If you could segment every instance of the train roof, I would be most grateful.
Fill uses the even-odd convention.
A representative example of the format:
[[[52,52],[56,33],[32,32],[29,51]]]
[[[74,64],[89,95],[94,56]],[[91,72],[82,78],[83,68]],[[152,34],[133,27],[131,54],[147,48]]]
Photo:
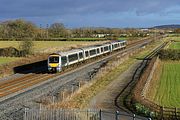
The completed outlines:
[[[80,49],[76,48],[78,49],[73,49],[68,51],[62,52],[59,51],[59,52],[56,53],[62,56],[65,56],[71,54],[79,52],[82,52],[82,49],[78,48]]]
[[[63,56],[64,56],[75,53],[79,52],[83,52],[83,50],[88,50],[98,48],[104,46],[110,45],[110,44],[118,42],[122,42],[122,43],[127,41],[123,40],[116,40],[114,41],[113,41],[101,44],[97,45],[82,47],[83,48],[78,48],[63,52],[59,51],[55,53],[49,54],[52,55],[58,55],[56,54]]]

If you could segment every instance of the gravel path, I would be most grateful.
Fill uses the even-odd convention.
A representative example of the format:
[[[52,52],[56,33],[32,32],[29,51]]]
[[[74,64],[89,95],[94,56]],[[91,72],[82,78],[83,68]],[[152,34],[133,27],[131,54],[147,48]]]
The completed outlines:
[[[115,112],[118,111],[120,112],[119,119],[124,120],[132,120],[132,118],[133,114],[129,112],[130,113],[125,112],[118,108],[115,104],[115,100],[118,95],[126,85],[130,81],[131,81],[133,75],[135,70],[139,66],[142,61],[138,61],[134,64],[130,66],[128,70],[127,70],[121,74],[112,82],[102,91],[99,93],[91,100],[89,104],[89,108],[102,109],[102,120],[115,120]],[[138,117],[140,119],[146,120],[146,118]],[[127,109],[123,106],[120,106],[124,109]],[[129,117],[130,116],[132,117]]]

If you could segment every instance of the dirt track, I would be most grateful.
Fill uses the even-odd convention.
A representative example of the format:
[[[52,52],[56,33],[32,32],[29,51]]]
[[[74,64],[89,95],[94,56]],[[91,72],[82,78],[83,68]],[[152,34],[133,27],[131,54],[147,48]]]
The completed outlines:
[[[122,119],[125,120],[132,119],[132,117],[129,117],[133,115],[130,111],[129,113],[123,111],[116,106],[115,104],[115,100],[118,95],[123,88],[127,85],[129,81],[131,81],[133,75],[136,68],[140,65],[141,61],[136,61],[130,68],[121,74],[110,84],[102,91],[95,96],[90,102],[89,104],[89,108],[102,109],[103,113],[102,111],[103,116],[102,120],[115,120],[115,112],[119,110],[121,115],[118,117],[122,120]],[[123,109],[127,109],[121,104],[123,103],[119,103]],[[147,119],[145,118],[139,118],[142,119]],[[121,102],[123,101],[118,101]]]

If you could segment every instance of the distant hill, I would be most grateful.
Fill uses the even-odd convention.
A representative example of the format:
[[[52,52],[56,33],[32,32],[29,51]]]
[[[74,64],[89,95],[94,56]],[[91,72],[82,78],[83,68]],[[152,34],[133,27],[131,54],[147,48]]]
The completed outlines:
[[[166,28],[180,28],[180,24],[174,24],[170,25],[166,25],[154,26],[153,28],[165,29]]]

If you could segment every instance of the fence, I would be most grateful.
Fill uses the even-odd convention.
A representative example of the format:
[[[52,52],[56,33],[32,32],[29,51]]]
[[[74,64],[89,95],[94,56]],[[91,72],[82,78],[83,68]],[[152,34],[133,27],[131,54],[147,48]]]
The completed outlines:
[[[134,91],[133,92],[134,95],[133,100],[134,100],[140,103],[151,110],[154,115],[153,117],[155,118],[162,119],[180,119],[180,108],[176,108],[164,107],[157,104],[153,102],[148,99],[146,99],[145,94],[146,90],[147,92],[148,87],[147,87],[150,81],[148,80],[151,79],[153,75],[153,71],[157,68],[154,67],[158,64],[158,57],[154,58],[148,63],[150,64],[147,64],[147,68],[141,73],[141,76],[137,85],[136,86]]]
[[[85,110],[75,109],[54,109],[56,108],[50,109],[46,109],[42,108],[44,109],[25,109],[24,119],[22,120],[119,120],[123,119],[134,120],[151,120],[151,118],[147,118],[138,116],[134,114],[123,113],[118,111],[114,111],[114,112],[106,110],[89,109]]]
[[[86,110],[70,109],[45,109],[41,110],[37,109],[25,109],[24,120],[101,120],[101,110],[92,110],[88,109]]]

